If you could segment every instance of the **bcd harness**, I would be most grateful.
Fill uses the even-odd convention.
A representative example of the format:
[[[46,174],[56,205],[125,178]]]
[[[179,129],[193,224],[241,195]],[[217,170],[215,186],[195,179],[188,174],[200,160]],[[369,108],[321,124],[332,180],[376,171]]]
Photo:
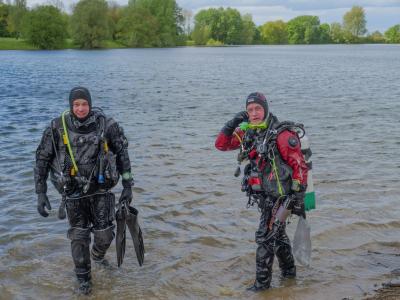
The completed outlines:
[[[100,121],[100,148],[98,160],[99,164],[98,180],[97,180],[99,184],[104,184],[104,157],[108,150],[108,146],[107,141],[104,136],[105,126],[105,116],[101,114]],[[73,166],[71,169],[71,176],[78,176],[82,178],[79,173],[80,173],[77,165],[75,159],[73,151],[70,142],[68,133],[68,129],[66,125],[65,116],[69,111],[67,110],[62,113],[62,122],[64,134],[63,135],[63,139],[64,145],[67,145],[68,153],[72,162]],[[88,179],[84,178],[83,180],[87,182],[84,186],[83,191],[86,195],[87,190],[88,191],[92,176],[96,166],[96,164],[92,169],[92,170]]]
[[[265,121],[265,125],[262,124],[254,126],[247,126],[247,128],[241,124],[241,128],[245,130],[245,134],[242,140],[236,132],[234,133],[240,142],[240,151],[238,155],[238,166],[235,172],[237,178],[240,174],[240,165],[242,161],[247,160],[251,161],[244,167],[244,176],[242,182],[242,191],[247,193],[248,199],[247,207],[253,206],[256,202],[260,208],[263,200],[268,196],[277,199],[271,212],[274,214],[280,205],[289,195],[292,181],[292,169],[283,160],[277,148],[276,141],[279,134],[286,130],[293,132],[300,138],[305,134],[304,125],[287,121],[283,122],[279,122],[275,119]]]
[[[57,126],[53,124],[51,128],[58,128],[62,142],[65,146],[65,150],[61,150],[61,156],[64,160],[63,167],[61,161],[59,151],[56,146],[53,131],[51,129],[53,147],[56,155],[58,171],[53,167],[52,171],[57,174],[52,180],[56,188],[65,197],[68,193],[68,186],[71,186],[71,180],[75,182],[72,186],[77,184],[85,195],[90,189],[91,183],[97,183],[100,188],[106,191],[116,185],[119,178],[119,174],[116,169],[115,155],[109,149],[107,141],[105,137],[105,128],[106,118],[101,109],[95,108],[96,117],[99,121],[99,126],[96,125],[96,131],[88,135],[92,144],[85,145],[82,147],[88,147],[90,154],[86,157],[84,173],[79,169],[74,150],[71,144],[71,140],[66,120],[67,115],[70,114],[68,110],[62,113],[61,118],[61,124]],[[73,133],[75,137],[74,141],[79,140],[86,135]],[[95,173],[97,178],[93,180]],[[86,167],[91,166],[89,170]],[[80,198],[84,196],[80,195]]]

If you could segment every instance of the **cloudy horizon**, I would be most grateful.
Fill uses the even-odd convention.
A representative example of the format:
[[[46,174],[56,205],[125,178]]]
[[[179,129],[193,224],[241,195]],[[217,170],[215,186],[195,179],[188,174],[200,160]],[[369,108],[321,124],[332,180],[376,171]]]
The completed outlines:
[[[318,0],[239,0],[176,0],[179,6],[183,9],[192,11],[194,16],[199,10],[214,7],[228,7],[235,8],[243,14],[251,14],[256,25],[261,25],[268,21],[282,20],[287,21],[297,16],[304,15],[314,15],[319,17],[321,22],[330,24],[334,22],[342,22],[343,15],[350,10],[353,5],[358,5],[363,7],[365,11],[367,23],[367,29],[371,33],[377,30],[383,33],[390,27],[400,23],[400,0],[357,0],[353,1],[343,0],[330,1]],[[57,0],[27,0],[28,6],[32,7],[38,4],[52,3]],[[63,3],[65,10],[70,11],[72,6],[78,0],[59,0]],[[129,0],[112,0],[121,5],[126,5]]]

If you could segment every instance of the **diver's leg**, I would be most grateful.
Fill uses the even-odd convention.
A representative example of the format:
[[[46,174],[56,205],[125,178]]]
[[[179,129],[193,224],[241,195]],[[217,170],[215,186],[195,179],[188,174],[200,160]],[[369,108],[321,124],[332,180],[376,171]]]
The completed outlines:
[[[89,294],[91,290],[91,266],[89,250],[90,242],[90,234],[89,221],[87,215],[87,208],[81,199],[76,199],[72,200],[67,200],[66,206],[70,227],[67,235],[71,242],[71,252],[75,267],[75,273],[80,284],[79,291],[84,294]]]
[[[115,211],[115,196],[111,193],[96,195],[93,197],[92,210],[93,229],[94,237],[94,242],[91,251],[92,260],[108,265],[108,262],[104,258],[106,252],[110,246],[115,234],[114,233],[114,227],[115,227],[113,223]]]
[[[280,227],[276,236],[275,247],[275,253],[278,259],[279,265],[281,272],[282,276],[286,278],[294,278],[296,275],[296,268],[291,246],[290,241],[285,230],[285,223],[281,228]]]
[[[263,212],[261,216],[258,230],[256,232],[256,242],[258,245],[256,253],[256,279],[254,285],[249,290],[258,291],[268,289],[270,285],[272,277],[272,269],[274,258],[274,240],[270,238],[270,231],[268,227],[269,212]]]

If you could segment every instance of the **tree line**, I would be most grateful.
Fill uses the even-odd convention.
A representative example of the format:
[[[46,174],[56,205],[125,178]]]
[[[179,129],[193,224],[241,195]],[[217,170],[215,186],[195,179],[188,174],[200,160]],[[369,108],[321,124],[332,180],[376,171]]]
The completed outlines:
[[[122,6],[102,0],[80,0],[73,8],[71,14],[64,13],[61,0],[52,0],[50,4],[37,6],[31,9],[27,8],[26,0],[16,0],[6,3],[0,0],[0,37],[23,38],[36,47],[43,49],[56,49],[65,47],[66,39],[71,39],[77,47],[89,49],[102,47],[108,39],[127,47],[167,47],[183,45],[239,45],[262,44],[316,44],[339,43],[400,43],[400,24],[391,27],[383,33],[376,31],[367,35],[365,11],[361,6],[353,6],[343,17],[342,23],[321,24],[318,16],[307,15],[295,17],[287,22],[280,20],[267,22],[260,26],[256,26],[250,14],[241,15],[237,9],[229,8],[212,8],[200,10],[193,18],[191,12],[184,10],[178,6],[175,0],[129,0],[128,5]]]
[[[5,4],[0,0],[0,37],[7,37],[24,38],[33,45],[43,49],[54,49],[63,48],[67,38],[71,38],[78,47],[88,49],[102,47],[105,41],[110,40],[117,42],[127,47],[167,47],[179,45],[184,45],[186,38],[183,32],[182,25],[184,20],[181,9],[174,0],[130,0],[127,6],[120,6],[114,3],[109,4],[106,0],[81,0],[73,7],[72,14],[68,15],[61,10],[62,1],[54,1],[60,5],[40,5],[28,10],[25,0],[14,0],[13,4]]]
[[[197,45],[218,44],[314,44],[341,43],[400,43],[400,24],[394,26],[390,28],[383,34],[377,31],[367,35],[365,11],[361,6],[353,6],[343,17],[342,23],[337,22],[330,24],[325,23],[321,24],[318,16],[305,15],[296,17],[286,22],[282,20],[272,21],[267,22],[262,25],[257,27],[252,20],[251,14],[242,16],[236,9],[228,8],[212,8],[198,12],[195,17],[195,27],[191,34],[191,37]]]

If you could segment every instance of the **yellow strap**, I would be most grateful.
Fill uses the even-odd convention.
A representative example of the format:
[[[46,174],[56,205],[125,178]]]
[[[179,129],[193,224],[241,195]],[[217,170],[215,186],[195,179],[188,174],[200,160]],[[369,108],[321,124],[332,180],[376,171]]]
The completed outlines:
[[[278,191],[281,197],[283,194],[283,190],[279,177],[275,161],[275,156],[274,159],[271,160],[272,165],[277,181],[278,187]]]
[[[68,132],[65,120],[65,114],[69,111],[67,110],[62,113],[62,121],[64,132],[64,143],[66,143],[71,160],[73,165],[74,171],[73,173],[71,169],[71,175],[76,174],[79,172],[75,159],[73,153],[70,143],[69,139]]]
[[[239,141],[240,143],[241,144],[242,144],[242,140],[238,133],[237,133],[234,131],[233,133]]]

